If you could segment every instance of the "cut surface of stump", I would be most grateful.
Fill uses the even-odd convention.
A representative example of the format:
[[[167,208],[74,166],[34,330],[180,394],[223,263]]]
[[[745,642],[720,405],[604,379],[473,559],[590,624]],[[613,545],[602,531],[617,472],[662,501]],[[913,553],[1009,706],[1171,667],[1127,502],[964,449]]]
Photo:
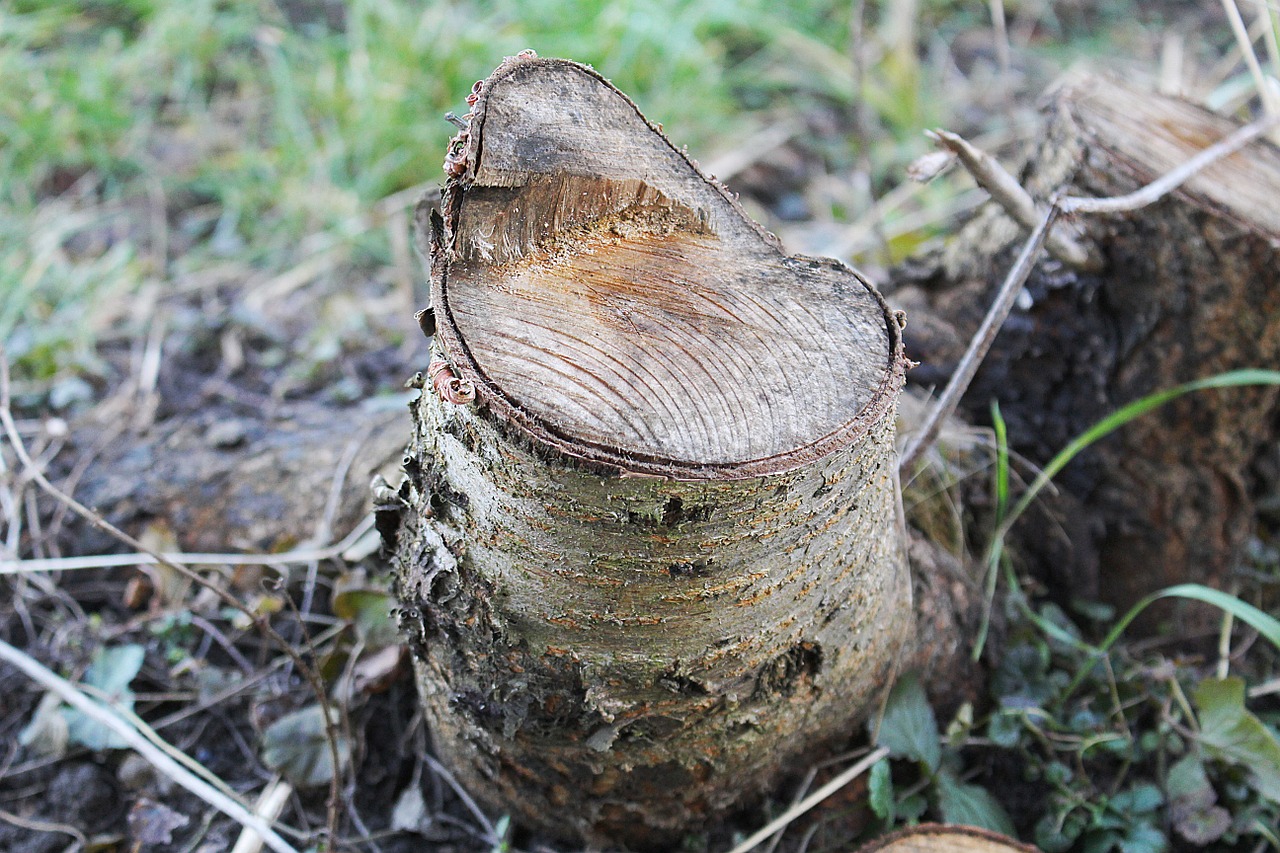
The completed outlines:
[[[509,59],[477,87],[470,128],[453,143],[441,213],[418,212],[431,258],[437,359],[414,416],[394,549],[402,626],[414,648],[420,692],[439,754],[480,800],[549,834],[605,846],[668,848],[844,744],[874,709],[911,643],[914,624],[894,452],[894,416],[906,366],[898,320],[868,282],[836,261],[789,257],[617,90],[584,65],[523,55]]]
[[[788,257],[717,184],[710,182],[641,115],[633,104],[591,71],[569,62],[519,61],[506,64],[488,80],[476,106],[465,151],[467,169],[447,200],[433,293],[442,339],[457,369],[499,413],[568,453],[630,470],[661,474],[732,477],[793,467],[848,442],[866,411],[890,394],[900,354],[891,349],[897,336],[877,294],[844,265],[828,260]]]

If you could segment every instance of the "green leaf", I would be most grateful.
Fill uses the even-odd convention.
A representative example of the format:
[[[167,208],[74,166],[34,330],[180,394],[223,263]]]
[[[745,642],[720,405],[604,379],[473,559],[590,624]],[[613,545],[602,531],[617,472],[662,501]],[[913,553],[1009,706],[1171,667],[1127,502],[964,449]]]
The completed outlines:
[[[894,792],[888,760],[882,759],[873,765],[869,775],[868,788],[869,794],[868,799],[870,807],[876,816],[887,822],[892,822],[894,818]]]
[[[987,731],[988,738],[997,746],[1005,748],[1011,748],[1017,745],[1023,733],[1023,727],[1022,723],[1023,715],[1021,711],[1000,711],[992,715],[988,724]]]
[[[1017,833],[1009,815],[990,792],[980,786],[959,781],[950,772],[944,771],[938,775],[936,787],[939,808],[943,821],[947,823],[981,827],[1011,836]]]
[[[1217,804],[1217,794],[1209,780],[1200,755],[1189,753],[1177,761],[1169,770],[1165,781],[1170,803],[1168,815],[1170,823],[1177,833],[1189,842],[1199,847],[1204,847],[1220,839],[1230,827],[1232,822],[1230,812]]]
[[[129,685],[140,671],[145,655],[143,646],[136,644],[127,644],[121,646],[103,647],[96,653],[82,680],[83,684],[94,687],[112,697],[125,694]]]
[[[928,808],[928,801],[922,793],[916,793],[903,798],[897,805],[898,818],[907,823],[911,823],[917,821],[924,815]]]
[[[1278,649],[1280,649],[1280,620],[1230,594],[1199,584],[1181,584],[1152,593],[1135,604],[1113,627],[1094,651],[1094,656],[1101,659],[1117,641],[1131,622],[1153,602],[1165,598],[1181,598],[1200,601],[1215,606],[1254,628]],[[1083,681],[1091,667],[1082,665],[1065,692],[1069,696]]]
[[[1242,679],[1234,677],[1225,679],[1205,679],[1193,690],[1193,699],[1200,718],[1199,742],[1211,755],[1246,769],[1257,792],[1273,802],[1280,803],[1280,740],[1261,720],[1245,708],[1245,685]]]
[[[1121,853],[1162,853],[1169,848],[1168,840],[1160,830],[1151,824],[1144,822],[1132,827],[1125,835],[1120,844]]]
[[[87,687],[96,688],[89,693],[96,699],[105,698],[108,702],[128,711],[134,708],[134,694],[128,687],[140,670],[145,656],[145,649],[139,644],[126,644],[121,646],[101,647],[95,654],[81,681]],[[68,740],[92,750],[123,749],[128,745],[118,734],[73,708],[63,707],[61,712],[66,722]]]
[[[914,760],[920,763],[930,775],[936,773],[941,761],[940,738],[936,718],[916,675],[909,673],[899,679],[890,692],[884,715],[875,736],[876,744],[888,748],[893,756]]]
[[[299,787],[312,787],[327,784],[334,775],[333,755],[328,742],[324,709],[317,703],[281,717],[263,731],[261,748],[263,763],[282,773],[290,782]],[[343,768],[350,762],[350,743],[340,734],[336,734],[338,758]],[[330,711],[332,715],[336,717],[336,711]]]
[[[1164,803],[1164,797],[1159,788],[1152,783],[1142,783],[1117,793],[1111,800],[1110,804],[1112,808],[1125,815],[1152,813]]]
[[[1034,828],[1034,840],[1037,847],[1045,853],[1064,853],[1069,850],[1084,830],[1086,823],[1080,812],[1073,811],[1063,815],[1050,811],[1043,815]]]

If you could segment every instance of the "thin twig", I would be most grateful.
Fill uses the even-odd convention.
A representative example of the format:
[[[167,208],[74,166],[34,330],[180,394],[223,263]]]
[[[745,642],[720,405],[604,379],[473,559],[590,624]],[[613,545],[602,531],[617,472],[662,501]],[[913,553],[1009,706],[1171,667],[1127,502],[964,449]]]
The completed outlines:
[[[955,133],[940,129],[925,133],[946,150],[953,152],[978,183],[1019,225],[1028,230],[1036,229],[1044,216],[1044,212],[1024,187],[994,158]],[[1055,257],[1074,268],[1085,270],[1098,270],[1102,265],[1096,255],[1067,234],[1053,233],[1048,236],[1044,247]]]
[[[456,779],[449,770],[430,754],[423,754],[422,757],[425,762],[438,777],[443,779],[477,820],[485,832],[488,840],[497,841],[498,835],[496,828],[465,789]]]
[[[365,440],[372,428],[367,425],[358,435],[349,441],[332,479],[324,511],[319,521],[312,541],[326,541],[332,536],[332,523],[337,512],[348,473]],[[319,560],[309,562],[302,600],[298,608],[300,613],[299,624],[303,626],[306,617],[310,615],[318,576]]]
[[[81,851],[89,849],[88,838],[77,828],[68,824],[31,818],[25,818],[2,809],[0,809],[0,819],[24,829],[44,833],[59,833],[71,836],[79,843]]]
[[[746,853],[775,833],[781,828],[786,826],[865,772],[876,763],[890,754],[886,747],[878,747],[862,759],[836,776],[804,799],[792,806],[768,824],[733,848],[729,853]]]
[[[294,549],[277,553],[207,553],[163,552],[158,555],[163,561],[176,562],[188,565],[222,565],[229,566],[252,565],[280,566],[315,562],[339,556],[357,542],[372,528],[374,518],[371,514],[364,517],[354,529],[338,542],[319,548]],[[144,565],[156,562],[156,554],[142,552],[123,554],[91,555],[72,557],[0,561],[0,575],[76,570]]]
[[[1280,114],[1266,116],[1240,128],[1216,143],[1204,149],[1181,165],[1138,190],[1127,195],[1109,198],[1067,197],[1058,202],[1062,212],[1068,214],[1084,213],[1088,214],[1130,212],[1154,203],[1212,164],[1236,152],[1280,123]]]
[[[936,404],[930,408],[920,428],[915,432],[900,456],[899,469],[908,472],[926,449],[932,446],[947,419],[952,415],[994,341],[995,337],[1013,306],[1038,257],[1048,235],[1060,212],[1056,196],[1041,221],[1028,238],[1020,254],[1004,280],[992,305]]]
[[[293,787],[281,778],[277,777],[266,786],[255,804],[254,813],[268,822],[276,820],[293,792]],[[255,829],[246,827],[242,832],[230,853],[259,853],[266,840]]]
[[[1242,53],[1243,58],[1253,78],[1265,114],[1269,116],[1280,116],[1280,99],[1269,84],[1253,48],[1253,40],[1248,31],[1235,0],[1222,0],[1222,5]]]
[[[242,825],[254,829],[276,853],[297,853],[296,849],[261,819],[202,779],[196,776],[143,736],[111,709],[91,699],[69,682],[51,671],[25,653],[0,639],[0,657],[89,718],[109,729],[158,770],[181,786]]]

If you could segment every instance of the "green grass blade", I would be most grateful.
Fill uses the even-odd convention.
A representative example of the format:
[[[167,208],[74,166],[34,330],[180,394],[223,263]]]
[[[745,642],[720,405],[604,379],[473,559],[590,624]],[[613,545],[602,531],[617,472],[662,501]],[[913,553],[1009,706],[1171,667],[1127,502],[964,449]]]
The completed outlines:
[[[1008,489],[1008,455],[1004,422],[996,402],[991,405],[997,441],[997,526],[984,560],[988,571],[984,614],[972,654],[975,660],[980,656],[985,642],[994,595],[994,580],[1003,549],[1003,541],[1010,528],[1054,477],[1087,447],[1139,417],[1177,398],[1194,391],[1255,385],[1280,385],[1280,370],[1243,369],[1221,373],[1156,392],[1124,406],[1096,423],[1070,442],[1046,464],[1019,500],[1007,514],[1003,513]],[[1202,589],[1221,596],[1226,595],[1197,585],[1182,585],[1159,593],[1140,602],[1118,623],[1099,650],[1103,654],[1139,612],[1157,598],[1181,594],[1191,589]],[[1071,693],[1088,670],[1082,669],[1067,692]]]
[[[1131,607],[1112,628],[1097,648],[1092,660],[1081,667],[1064,693],[1063,698],[1070,696],[1081,683],[1091,669],[1091,664],[1108,652],[1138,615],[1157,600],[1168,598],[1180,598],[1199,601],[1215,606],[1257,630],[1261,636],[1280,649],[1280,620],[1230,594],[1199,584],[1188,584],[1176,585],[1150,594]]]
[[[1181,598],[1199,601],[1215,606],[1257,630],[1260,634],[1280,650],[1280,620],[1230,594],[1199,584],[1180,584],[1148,595],[1136,604],[1118,621],[1099,646],[1099,650],[1105,653],[1118,639],[1131,622],[1147,607],[1155,601],[1166,598]]]
[[[1256,385],[1280,385],[1280,371],[1259,369],[1243,369],[1223,373],[1186,383],[1154,393],[1126,405],[1096,423],[1069,443],[1045,466],[997,529],[997,538],[1001,538],[1034,500],[1045,486],[1082,451],[1105,436],[1143,415],[1185,394],[1201,390]]]

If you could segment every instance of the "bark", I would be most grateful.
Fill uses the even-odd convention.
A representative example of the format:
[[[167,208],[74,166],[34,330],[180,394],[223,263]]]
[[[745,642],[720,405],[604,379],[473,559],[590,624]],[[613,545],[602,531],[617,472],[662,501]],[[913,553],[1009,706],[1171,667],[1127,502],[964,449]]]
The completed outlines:
[[[522,56],[506,61],[480,88],[469,130],[454,145],[443,207],[431,224],[433,305],[444,356],[418,403],[395,548],[403,624],[416,653],[420,689],[439,752],[475,795],[545,831],[598,844],[663,845],[766,790],[800,762],[844,741],[874,707],[912,639],[913,623],[894,451],[894,411],[905,368],[898,321],[867,281],[835,261],[789,257],[622,96],[594,72],[573,63]]]
[[[1077,273],[1052,260],[1042,261],[1026,288],[1027,303],[1015,310],[965,400],[968,417],[986,423],[990,400],[998,399],[1014,450],[1042,464],[1087,426],[1125,404],[1160,389],[1230,369],[1276,366],[1280,352],[1280,150],[1263,140],[1207,169],[1157,205],[1130,213],[1082,218],[1076,225],[1106,261],[1100,274]],[[1102,598],[1123,606],[1152,590],[1187,580],[1224,585],[1251,530],[1255,515],[1250,472],[1260,453],[1276,439],[1277,390],[1249,388],[1188,396],[1139,420],[1085,453],[1057,479],[1066,492],[1043,503],[1044,512],[1021,528],[1020,549],[1035,559],[1059,594]],[[1072,194],[1105,197],[1127,193],[1149,182],[1237,128],[1233,122],[1182,101],[1141,91],[1118,81],[1083,77],[1060,88],[1047,109],[1047,129],[1024,167],[1024,182],[1042,201],[1064,183]],[[912,378],[927,383],[945,379],[1022,239],[1008,217],[993,206],[983,210],[937,252],[898,271],[895,301],[908,310],[907,351],[925,364]]]

